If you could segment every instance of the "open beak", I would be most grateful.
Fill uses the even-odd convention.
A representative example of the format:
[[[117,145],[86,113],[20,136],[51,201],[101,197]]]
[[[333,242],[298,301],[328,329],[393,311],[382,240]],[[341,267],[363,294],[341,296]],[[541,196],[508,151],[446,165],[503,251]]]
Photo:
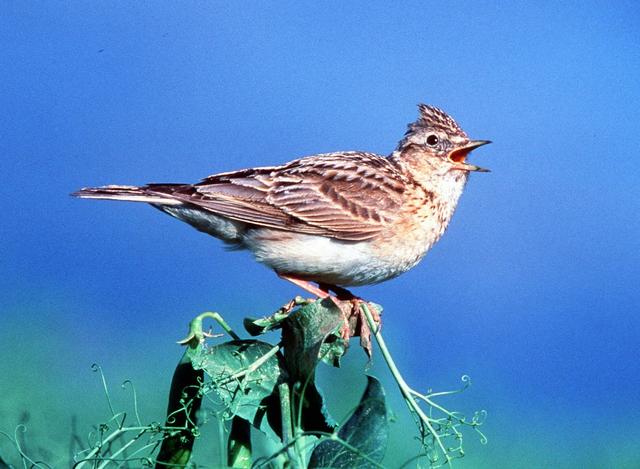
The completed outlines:
[[[471,140],[465,145],[459,148],[454,149],[448,156],[449,159],[452,164],[452,169],[480,172],[490,172],[490,170],[466,163],[466,157],[471,151],[481,146],[488,144],[493,142],[486,140]]]

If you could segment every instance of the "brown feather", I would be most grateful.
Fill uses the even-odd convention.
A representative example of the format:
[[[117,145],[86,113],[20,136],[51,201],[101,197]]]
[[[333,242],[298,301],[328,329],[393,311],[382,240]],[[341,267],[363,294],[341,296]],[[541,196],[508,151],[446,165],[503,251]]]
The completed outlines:
[[[392,162],[382,156],[360,152],[346,152],[317,155],[293,161],[282,166],[249,169],[213,175],[194,185],[171,186],[150,184],[142,189],[148,194],[163,194],[223,216],[250,224],[301,233],[320,235],[339,239],[355,241],[370,239],[393,222],[402,203],[406,179]]]

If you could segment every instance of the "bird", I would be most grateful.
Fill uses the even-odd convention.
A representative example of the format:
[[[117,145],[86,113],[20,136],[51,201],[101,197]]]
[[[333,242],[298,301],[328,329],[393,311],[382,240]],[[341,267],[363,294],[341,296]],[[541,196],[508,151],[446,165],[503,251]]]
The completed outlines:
[[[492,142],[488,140],[472,140],[451,116],[436,106],[418,104],[418,119],[409,124],[403,137],[389,156],[361,151],[343,151],[306,156],[278,166],[256,167],[211,175],[194,184],[182,183],[153,183],[140,186],[116,185],[83,188],[71,195],[81,198],[144,202],[224,242],[229,248],[249,250],[257,261],[269,267],[279,276],[322,298],[334,292],[337,297],[354,299],[347,287],[375,284],[391,279],[413,268],[442,236],[448,226],[471,172],[486,172],[490,170],[469,163],[466,158],[472,150]]]

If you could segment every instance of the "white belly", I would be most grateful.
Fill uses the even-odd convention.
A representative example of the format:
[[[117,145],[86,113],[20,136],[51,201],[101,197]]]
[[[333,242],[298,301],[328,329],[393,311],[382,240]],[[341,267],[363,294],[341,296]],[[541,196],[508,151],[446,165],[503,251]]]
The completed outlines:
[[[351,242],[311,235],[297,234],[275,230],[261,228],[249,230],[242,238],[242,245],[251,251],[258,261],[270,267],[279,273],[291,274],[312,280],[335,285],[353,286],[377,283],[397,276],[412,267],[419,261],[419,257],[409,262],[400,262],[394,258],[380,258],[372,250],[367,242]]]
[[[430,246],[428,237],[387,250],[384,254],[373,250],[369,242],[353,242],[259,227],[248,227],[245,223],[235,221],[204,211],[186,206],[155,206],[167,213],[188,223],[197,229],[216,237],[236,248],[251,250],[257,260],[279,273],[290,274],[310,280],[341,286],[354,286],[378,283],[397,276],[415,266]]]

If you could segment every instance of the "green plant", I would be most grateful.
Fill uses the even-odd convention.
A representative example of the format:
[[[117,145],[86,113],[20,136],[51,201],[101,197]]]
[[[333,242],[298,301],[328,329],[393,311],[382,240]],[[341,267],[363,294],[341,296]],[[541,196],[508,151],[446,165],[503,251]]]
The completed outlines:
[[[389,431],[389,420],[384,390],[376,378],[369,376],[365,392],[349,418],[339,426],[327,413],[322,396],[315,383],[316,367],[321,362],[337,367],[348,346],[339,333],[343,324],[342,313],[330,300],[306,301],[298,297],[269,317],[245,320],[245,328],[254,338],[242,338],[231,329],[219,314],[207,312],[196,317],[191,323],[189,336],[181,342],[187,347],[173,374],[165,423],[143,424],[139,414],[135,389],[129,381],[123,384],[133,395],[133,413],[117,412],[112,405],[106,380],[99,366],[94,365],[94,370],[100,373],[111,416],[90,435],[87,448],[76,453],[74,469],[119,467],[197,467],[192,460],[193,445],[206,443],[198,440],[200,429],[214,417],[228,438],[218,444],[226,449],[226,459],[215,466],[269,468],[276,467],[299,468],[356,468],[382,467]],[[461,428],[467,426],[478,432],[484,443],[485,439],[479,429],[485,412],[478,412],[470,420],[437,404],[436,398],[464,390],[471,382],[463,376],[463,388],[457,391],[421,394],[409,387],[398,370],[367,304],[361,304],[363,315],[416,423],[423,451],[403,466],[426,463],[431,467],[451,466],[453,459],[463,455]],[[271,454],[256,456],[252,452],[251,434],[254,430],[264,432],[278,443]],[[227,341],[217,340],[223,335],[206,332],[203,325],[205,319],[213,319],[231,339]],[[17,437],[4,434],[14,442],[25,467],[49,467],[28,458],[21,449]],[[271,344],[254,337],[279,329],[281,338],[277,344]]]

